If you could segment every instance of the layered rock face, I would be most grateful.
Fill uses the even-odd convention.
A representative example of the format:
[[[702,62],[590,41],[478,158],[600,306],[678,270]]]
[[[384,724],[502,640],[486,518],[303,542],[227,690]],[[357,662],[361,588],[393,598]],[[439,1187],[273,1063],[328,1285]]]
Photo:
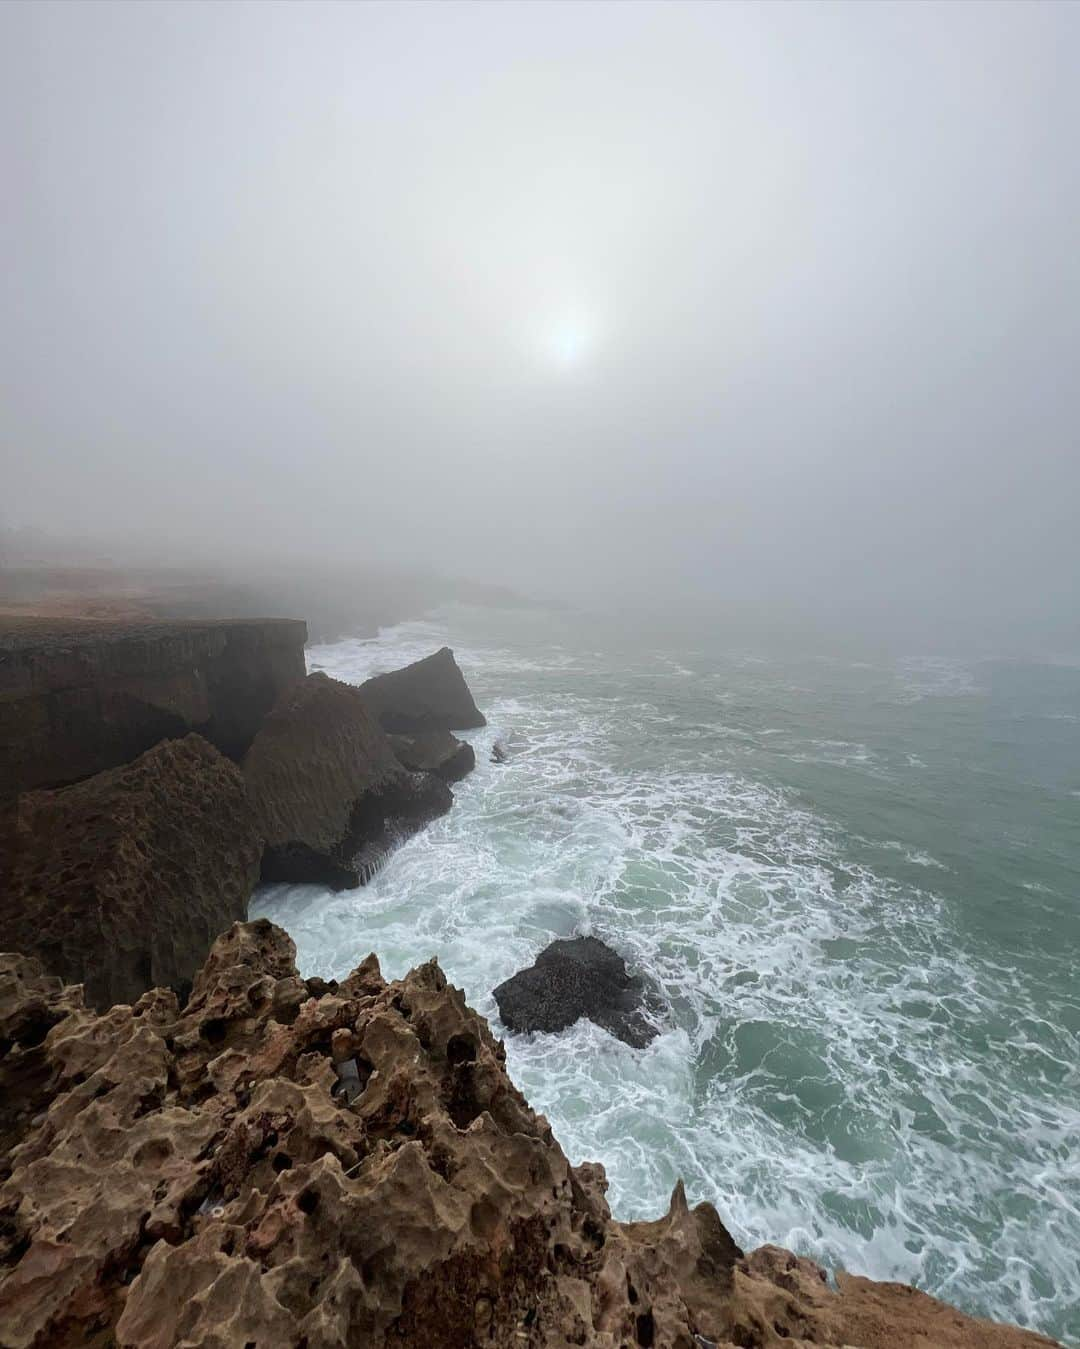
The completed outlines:
[[[402,766],[412,771],[432,772],[449,783],[461,780],[475,768],[475,753],[471,745],[461,741],[448,732],[431,732],[415,735],[393,735],[389,737],[395,755]]]
[[[453,799],[444,781],[428,773],[411,773],[402,767],[359,689],[315,672],[288,690],[265,721],[243,761],[243,771],[258,827],[266,843],[262,866],[264,880],[310,881],[340,888],[359,885],[378,864],[382,854],[400,837],[450,808]]]
[[[540,953],[533,966],[519,972],[493,990],[502,1022],[513,1032],[560,1032],[584,1016],[637,1049],[646,1046],[659,1032],[646,1013],[658,1014],[662,1011],[658,1001],[639,977],[628,974],[623,957],[593,936],[554,941]]]
[[[291,620],[196,622],[61,622],[49,619],[7,619],[0,621],[0,802],[24,790],[68,784],[125,762],[164,739],[198,731],[230,757],[239,758],[251,742],[263,718],[285,688],[305,675],[306,624]]]
[[[654,1222],[620,1224],[609,1217],[602,1167],[569,1165],[543,1117],[535,1115],[506,1075],[503,1050],[433,962],[387,984],[372,956],[339,985],[299,979],[289,937],[266,921],[235,926],[217,941],[182,1013],[172,992],[152,990],[135,1005],[97,1016],[81,1008],[79,993],[46,978],[32,960],[0,956],[0,1065],[14,1138],[0,1185],[0,1342],[12,1349],[64,1349],[89,1343],[143,1349],[183,1345],[380,1349],[384,1346],[647,1349],[862,1345],[866,1349],[1046,1349],[1042,1337],[973,1320],[907,1287],[843,1278],[834,1292],[817,1266],[771,1246],[744,1258],[710,1205],[689,1208],[679,1185],[667,1215]]]
[[[476,705],[451,650],[445,647],[429,656],[399,670],[375,676],[359,687],[385,731],[403,734],[478,728],[487,724]]]
[[[48,972],[85,985],[89,1003],[98,1006],[133,1001],[154,984],[186,989],[217,935],[244,916],[257,878],[261,846],[239,769],[199,735],[191,735],[155,746],[133,762],[60,790],[22,793],[15,809],[8,884],[0,894],[0,947],[39,956]]]

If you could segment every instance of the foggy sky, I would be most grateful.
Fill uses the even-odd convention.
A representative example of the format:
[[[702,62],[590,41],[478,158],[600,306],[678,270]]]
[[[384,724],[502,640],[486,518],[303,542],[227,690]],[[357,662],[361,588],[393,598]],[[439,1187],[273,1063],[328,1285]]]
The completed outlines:
[[[181,557],[356,557],[434,567],[585,603],[714,614],[813,615],[836,627],[892,624],[1005,633],[1032,620],[1075,630],[1080,565],[1078,412],[1080,8],[1063,4],[736,4],[100,5],[9,4],[0,9],[0,381],[4,524],[108,539]]]

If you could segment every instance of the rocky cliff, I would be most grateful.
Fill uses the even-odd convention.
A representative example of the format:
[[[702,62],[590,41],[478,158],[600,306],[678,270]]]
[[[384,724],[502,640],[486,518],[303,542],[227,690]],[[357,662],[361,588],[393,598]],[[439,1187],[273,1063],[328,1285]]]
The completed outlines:
[[[243,760],[243,772],[257,825],[266,844],[262,865],[263,879],[324,884],[336,889],[359,885],[395,841],[451,807],[453,796],[443,779],[428,772],[410,772],[402,765],[359,689],[315,672],[286,691],[264,723]]]
[[[475,702],[451,650],[444,647],[431,655],[400,669],[372,677],[361,685],[361,691],[385,731],[409,735],[420,733],[484,727],[486,723]]]
[[[0,956],[0,1125],[9,1148],[0,1186],[0,1343],[12,1349],[67,1349],[71,1346],[343,1349],[509,1347],[513,1349],[708,1349],[853,1346],[874,1349],[1046,1349],[1050,1340],[972,1319],[908,1287],[842,1276],[834,1289],[818,1265],[771,1246],[744,1256],[707,1203],[691,1209],[678,1186],[667,1214],[652,1222],[618,1224],[609,1215],[601,1166],[571,1167],[543,1117],[532,1111],[506,1075],[502,1046],[432,962],[389,984],[372,956],[339,985],[298,977],[291,940],[268,922],[236,925],[217,941],[182,1011],[174,994],[159,989],[99,1017],[81,1007],[81,996],[23,956]]]
[[[21,793],[10,848],[10,876],[0,891],[0,947],[40,957],[47,970],[84,985],[89,1003],[106,1009],[114,1002],[132,1002],[154,984],[186,989],[216,937],[236,920],[246,918],[248,900],[257,880],[262,847],[239,768],[201,737],[192,733],[182,740],[164,741],[132,762],[59,790]]]
[[[23,790],[67,784],[126,762],[162,740],[197,730],[229,757],[240,758],[283,689],[305,675],[306,624],[292,620],[196,622],[107,622],[9,618],[0,620],[0,802]]]

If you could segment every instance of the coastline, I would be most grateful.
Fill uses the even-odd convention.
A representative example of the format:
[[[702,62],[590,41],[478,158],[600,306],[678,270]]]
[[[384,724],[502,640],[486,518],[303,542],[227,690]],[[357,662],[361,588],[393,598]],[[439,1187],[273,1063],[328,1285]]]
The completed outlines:
[[[765,1248],[766,1254],[759,1252],[745,1260],[742,1255],[732,1256],[729,1271],[734,1282],[732,1286],[746,1284],[743,1289],[744,1303],[739,1305],[745,1310],[752,1304],[758,1306],[749,1293],[762,1294],[763,1287],[769,1298],[777,1296],[776,1289],[786,1289],[791,1296],[796,1295],[804,1327],[812,1332],[815,1343],[823,1343],[819,1336],[828,1328],[849,1337],[835,1342],[855,1344],[864,1343],[868,1346],[883,1342],[880,1337],[887,1336],[890,1344],[899,1345],[909,1342],[901,1338],[905,1333],[910,1335],[912,1344],[925,1342],[926,1327],[936,1325],[935,1317],[943,1318],[942,1329],[928,1332],[942,1336],[934,1343],[963,1345],[972,1344],[1048,1344],[1052,1342],[1025,1332],[1011,1330],[1007,1327],[992,1328],[986,1322],[971,1322],[950,1312],[939,1304],[921,1294],[917,1295],[918,1315],[911,1312],[913,1292],[901,1285],[869,1285],[868,1290],[862,1286],[866,1281],[847,1281],[844,1285],[843,1297],[851,1296],[848,1311],[840,1311],[827,1299],[820,1307],[817,1302],[826,1295],[817,1288],[824,1280],[812,1262],[805,1261],[788,1264],[797,1258],[784,1251],[774,1256]],[[37,1155],[44,1139],[48,1136],[49,1120],[55,1109],[55,1118],[58,1123],[81,1115],[92,1099],[79,1089],[83,1084],[67,1084],[65,1075],[67,1071],[66,1065],[67,1045],[77,1022],[80,1038],[85,1034],[92,1040],[105,1033],[105,1025],[126,1025],[122,1007],[104,1014],[102,1021],[95,1021],[92,1015],[77,1010],[78,994],[51,984],[44,996],[40,988],[41,971],[31,973],[30,982],[38,981],[30,1001],[32,1007],[41,1007],[43,995],[46,1002],[64,1009],[64,1016],[52,1021],[52,1011],[45,1018],[45,1024],[36,1013],[27,1013],[25,998],[13,1015],[15,1023],[24,1027],[20,1034],[9,1036],[11,1044],[4,1066],[5,1073],[25,1071],[29,1064],[41,1065],[43,1059],[52,1062],[50,1087],[55,1093],[48,1103],[37,1099],[35,1106],[47,1105],[46,1110],[36,1109],[17,1123],[15,1133],[22,1131],[24,1146],[29,1148],[28,1156]],[[299,1023],[292,1020],[295,1008],[300,1008],[300,1015],[318,1018],[326,1011],[318,1006],[328,997],[334,998],[334,989],[327,989],[325,980],[309,979],[303,986],[293,967],[285,968],[290,963],[282,957],[279,952],[271,961],[272,970],[255,969],[254,981],[263,987],[268,972],[286,986],[281,992],[270,992],[265,1015],[261,1012],[257,1018],[259,1025],[254,1028],[246,1024],[247,1011],[240,1019],[241,1025],[231,1028],[232,1018],[225,1018],[224,1034],[218,1023],[223,1019],[217,1016],[211,1017],[214,1027],[212,1034],[199,1031],[195,1034],[202,1047],[203,1060],[200,1070],[213,1084],[213,1093],[195,1104],[205,1104],[220,1126],[227,1120],[242,1113],[249,1104],[239,1096],[230,1098],[227,1091],[223,1093],[217,1075],[224,1067],[224,1062],[229,1062],[231,1073],[246,1074],[249,1063],[256,1062],[252,1055],[257,1055],[256,1042],[271,1041],[282,1036],[286,1028]],[[763,1345],[791,1341],[791,1327],[780,1317],[779,1324],[785,1327],[787,1333],[782,1336],[776,1328],[776,1316],[771,1330],[763,1318],[752,1332],[761,1336],[756,1340],[747,1340],[744,1332],[749,1333],[751,1326],[738,1321],[738,1315],[730,1296],[730,1289],[719,1298],[724,1307],[713,1306],[709,1314],[696,1304],[694,1292],[688,1293],[672,1270],[668,1268],[662,1281],[665,1296],[681,1299],[682,1312],[676,1308],[670,1312],[670,1322],[657,1311],[652,1313],[654,1343],[683,1343],[676,1337],[669,1341],[662,1336],[670,1331],[672,1335],[680,1334],[701,1335],[705,1333],[693,1327],[700,1325],[726,1326],[732,1335],[743,1336],[729,1342],[736,1343],[753,1343]],[[174,1008],[169,1002],[170,995],[162,990],[145,994],[136,1007],[135,1020],[148,1016],[147,1028],[153,1026],[155,1035],[160,1033],[166,1054],[165,1081],[171,1084],[174,1067],[169,1067],[169,1056],[173,1054],[167,1043],[168,1038],[176,1038],[173,1029],[177,1015],[181,1019],[190,1014],[191,1004],[184,1008],[178,1005]],[[110,1258],[94,1275],[95,1295],[115,1311],[117,1321],[123,1313],[119,1309],[127,1297],[118,1289],[110,1289],[106,1286],[112,1275],[114,1261]],[[660,1234],[653,1230],[655,1223],[647,1234],[638,1231],[650,1224],[615,1224],[608,1215],[603,1221],[611,1224],[612,1240],[616,1246],[621,1242],[631,1242],[647,1235],[646,1245],[660,1241]],[[154,1249],[155,1240],[173,1248],[178,1244],[170,1238],[171,1230],[162,1229],[161,1235],[151,1240],[148,1247],[144,1241],[134,1265],[129,1264],[130,1284],[141,1288],[141,1261],[147,1259]],[[164,1093],[151,1109],[151,1114],[158,1110],[187,1109],[182,1089],[177,1097],[171,1085],[166,1085]],[[237,1182],[236,1199],[242,1210],[250,1198],[250,1184],[257,1184],[243,1172]],[[179,1246],[182,1250],[189,1239],[197,1244],[200,1251],[206,1249],[207,1239],[199,1235],[206,1225],[201,1225],[197,1233],[193,1227]],[[884,1317],[883,1321],[873,1323],[873,1329],[868,1329],[871,1323],[862,1318],[869,1314],[862,1303],[865,1296],[875,1306],[874,1315]],[[637,1336],[637,1319],[645,1313],[636,1311],[631,1315],[627,1306],[622,1310],[629,1319],[626,1323]],[[31,1240],[52,1240],[47,1221],[44,1226],[39,1225]],[[61,1321],[50,1320],[50,1334],[55,1336],[57,1324],[65,1324],[62,1319],[68,1313],[52,1309],[49,1317],[61,1316]],[[345,1021],[335,1026],[335,1030],[349,1029],[355,1036],[358,1022]],[[607,1207],[595,1199],[585,1206],[591,1211],[605,1213]],[[38,1203],[35,1199],[26,1210],[21,1199],[16,1206],[15,1213],[33,1212]],[[483,1031],[473,1032],[493,1045],[487,1027],[480,1021]],[[593,1180],[589,1184],[597,1184],[597,1168],[582,1167]],[[282,940],[288,942],[282,933],[270,940],[270,945],[278,949]],[[118,1090],[125,1087],[124,1073],[119,1073],[120,1079],[111,1084]],[[521,1333],[514,1322],[513,1338],[506,1343],[517,1343]],[[196,984],[209,982],[205,971],[196,975]],[[713,1322],[694,1320],[707,1314],[721,1318]],[[480,1235],[489,1246],[494,1239],[494,1232]],[[134,1128],[134,1120],[117,1125],[123,1130]],[[420,977],[420,972],[415,972],[405,980],[405,984]],[[705,1301],[714,1300],[719,1296],[714,1288]],[[62,1338],[49,1343],[79,1343],[76,1339],[67,1341]],[[327,1057],[332,1064],[341,1061],[331,1052]],[[551,1342],[539,1337],[540,1332],[538,1328],[535,1344]],[[233,935],[230,941],[247,941],[246,937]],[[264,1276],[269,1278],[273,1261],[264,1270]],[[672,1212],[677,1218],[681,1211],[677,1202]],[[602,1339],[586,1339],[588,1343],[608,1343]],[[786,1288],[785,1278],[796,1286],[794,1290]],[[849,1338],[853,1334],[864,1334],[864,1340]],[[835,1316],[850,1317],[849,1321],[829,1319]],[[899,1307],[907,1307],[906,1318],[898,1311]],[[84,1120],[75,1127],[82,1129],[90,1120]],[[254,1229],[248,1228],[248,1237],[243,1239],[249,1242]],[[507,1080],[506,1086],[500,1090],[514,1091]],[[464,1339],[458,1339],[447,1343],[469,1343]],[[674,1219],[670,1214],[664,1221],[670,1225]],[[255,1159],[252,1169],[253,1175],[260,1159]],[[695,1273],[689,1283],[693,1285],[699,1276]],[[214,1066],[219,1058],[223,1061],[220,1069]],[[63,1334],[75,1333],[69,1325]],[[944,1328],[945,1320],[951,1317],[949,1328]],[[728,1323],[722,1319],[730,1314],[733,1319]],[[659,1290],[655,1295],[658,1304],[662,1294]],[[22,1238],[16,1238],[16,1248],[22,1244]],[[603,1301],[603,1297],[597,1289],[594,1295]],[[517,1315],[518,1304],[514,1303],[513,1315]],[[308,1007],[309,999],[316,1004],[312,1009]],[[350,1007],[346,1017],[353,1015],[354,1009]],[[51,1058],[54,1052],[60,1056],[53,1062]],[[10,993],[12,986],[10,981],[5,987]],[[715,1340],[716,1344],[726,1344],[726,1340]],[[493,1047],[491,1051],[498,1059],[497,1049]],[[931,1317],[929,1321],[919,1320],[922,1316]],[[402,1140],[398,1140],[391,1150],[395,1150]],[[566,1311],[560,1311],[555,1319],[563,1316]],[[522,1318],[527,1314],[528,1308],[521,1311]],[[544,1331],[546,1335],[551,1328],[549,1323]],[[946,1338],[950,1335],[959,1335],[961,1338]],[[835,1296],[825,1286],[830,1298]],[[551,1146],[557,1149],[558,1145],[551,1140]],[[99,1316],[106,1314],[100,1310],[95,1314]],[[277,1019],[276,1012],[281,1012],[281,1019]],[[917,1335],[924,1335],[923,1339],[916,1340]],[[221,993],[213,996],[232,996]],[[138,1007],[144,1005],[144,1010],[139,1012]],[[735,1242],[727,1238],[733,1248]],[[75,1024],[70,1021],[70,1017],[75,1017]],[[115,1078],[117,1071],[114,1065],[113,1073]],[[141,1339],[131,1343],[144,1343]],[[528,1331],[533,1322],[524,1328]],[[333,1013],[338,1017],[340,1009]],[[313,1166],[318,1158],[312,1158]],[[75,1200],[76,1206],[83,1201]],[[419,1043],[424,1043],[422,1034]],[[562,1157],[561,1148],[557,1156]],[[8,1081],[16,1081],[14,1076]],[[78,641],[77,633],[73,640]],[[762,1286],[757,1288],[755,1281]],[[36,1341],[26,1340],[28,1344]],[[410,1136],[406,1130],[406,1139]],[[227,1222],[226,1226],[235,1225]]]

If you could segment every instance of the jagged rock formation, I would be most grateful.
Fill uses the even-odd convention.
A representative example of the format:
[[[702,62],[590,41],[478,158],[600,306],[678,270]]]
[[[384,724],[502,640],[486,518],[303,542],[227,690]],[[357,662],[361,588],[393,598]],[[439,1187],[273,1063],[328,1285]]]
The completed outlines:
[[[601,1166],[570,1166],[542,1116],[535,1115],[507,1077],[502,1047],[433,962],[387,984],[372,956],[339,985],[298,978],[289,937],[266,921],[236,925],[217,941],[182,1013],[172,992],[153,990],[134,1005],[96,1016],[31,961],[0,956],[0,1064],[15,1137],[0,1183],[0,1342],[10,1349],[68,1349],[89,1343],[143,1349],[184,1345],[380,1349],[385,1346],[637,1349],[863,1346],[867,1349],[1045,1349],[1049,1340],[977,1321],[905,1287],[844,1278],[837,1293],[814,1264],[769,1246],[744,1258],[709,1204],[690,1209],[679,1185],[667,1215],[654,1222],[619,1224],[609,1217]]]
[[[261,870],[264,880],[310,881],[338,888],[360,885],[394,841],[450,808],[453,798],[444,781],[428,773],[411,773],[402,767],[359,689],[315,672],[287,690],[264,723],[242,763],[254,815],[266,844]]]
[[[375,676],[359,687],[385,731],[403,734],[477,728],[487,724],[476,705],[451,650],[444,647],[431,655],[398,670]]]
[[[472,746],[458,739],[449,732],[430,732],[412,735],[390,735],[390,741],[398,762],[411,771],[433,772],[448,783],[459,781],[474,769],[476,760]]]
[[[646,1046],[659,1032],[646,1013],[660,1014],[659,1000],[647,988],[640,977],[628,975],[623,957],[594,937],[557,940],[540,953],[532,966],[519,972],[493,990],[502,1022],[513,1032],[560,1032],[584,1016],[637,1049]]]
[[[39,956],[48,972],[85,985],[88,1001],[99,1007],[134,1001],[154,984],[186,989],[217,936],[235,920],[245,918],[248,900],[257,879],[261,847],[239,769],[206,741],[194,734],[155,746],[132,763],[59,790],[22,793],[15,810],[10,879],[0,893],[0,947]]]
[[[283,689],[304,676],[305,623],[291,620],[191,622],[106,622],[24,618],[0,618],[0,802],[30,788],[61,786],[128,761],[160,741],[197,730],[230,757],[239,758]]]

